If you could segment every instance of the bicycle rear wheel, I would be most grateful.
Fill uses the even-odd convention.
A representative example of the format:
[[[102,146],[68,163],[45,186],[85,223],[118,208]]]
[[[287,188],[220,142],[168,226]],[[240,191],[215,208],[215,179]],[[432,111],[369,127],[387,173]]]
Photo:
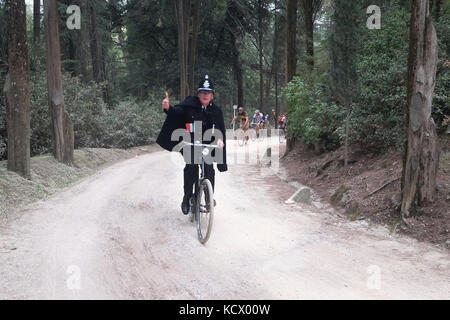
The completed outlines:
[[[286,140],[286,134],[285,129],[280,129],[279,132],[279,141],[282,145]]]
[[[242,129],[238,129],[237,132],[237,138],[239,146],[243,146],[244,145],[245,137],[245,133]]]
[[[189,220],[190,222],[194,222],[195,214],[196,214],[195,201],[193,196],[190,200],[189,207],[190,205],[189,215],[188,213]]]
[[[213,189],[211,183],[208,179],[204,179],[201,183],[198,190],[197,199],[196,217],[198,240],[203,244],[207,242],[210,236],[212,227],[214,210],[214,198]]]
[[[252,141],[255,141],[257,137],[257,133],[255,128],[252,128],[248,131],[250,131],[250,137]]]

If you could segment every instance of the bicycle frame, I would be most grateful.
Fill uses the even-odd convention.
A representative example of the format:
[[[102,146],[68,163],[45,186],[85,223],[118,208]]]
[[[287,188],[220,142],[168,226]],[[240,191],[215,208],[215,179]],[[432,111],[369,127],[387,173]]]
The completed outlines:
[[[210,152],[208,148],[220,148],[219,146],[215,145],[200,144],[198,140],[194,144],[183,142],[182,145],[187,146],[202,147],[202,159],[200,176],[196,182],[194,194],[192,198],[192,202],[190,204],[190,222],[196,221],[198,239],[203,244],[207,242],[210,236],[214,209],[214,192],[210,181],[205,176],[205,161],[204,157]],[[203,224],[202,219],[202,215],[205,212],[207,216],[207,220],[206,224]],[[201,196],[202,192],[201,188],[207,188],[202,190],[205,197],[205,203],[201,204]],[[203,227],[207,228],[205,234],[203,231]]]
[[[207,149],[209,153],[209,148],[213,149],[216,148],[221,148],[217,145],[206,144],[202,144],[197,141],[193,143],[182,142],[183,147],[186,146],[202,147],[202,153],[203,155],[207,155],[204,150]],[[203,157],[202,156],[201,169],[200,176],[196,183],[195,188],[195,194],[197,194],[198,190],[198,188],[205,179],[205,161]]]

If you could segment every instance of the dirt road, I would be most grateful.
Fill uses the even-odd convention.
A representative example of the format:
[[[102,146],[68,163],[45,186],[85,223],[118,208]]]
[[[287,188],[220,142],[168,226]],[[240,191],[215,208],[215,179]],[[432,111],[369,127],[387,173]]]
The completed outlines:
[[[390,236],[383,228],[369,228],[363,223],[351,223],[309,206],[289,205],[283,203],[295,190],[271,171],[247,164],[231,165],[228,173],[216,173],[216,193],[217,205],[212,235],[205,247],[197,241],[195,228],[180,211],[183,160],[166,152],[156,152],[116,164],[43,202],[30,206],[24,213],[0,227],[0,299],[36,298],[51,299],[326,299],[415,299],[450,298],[450,253],[407,238]]]

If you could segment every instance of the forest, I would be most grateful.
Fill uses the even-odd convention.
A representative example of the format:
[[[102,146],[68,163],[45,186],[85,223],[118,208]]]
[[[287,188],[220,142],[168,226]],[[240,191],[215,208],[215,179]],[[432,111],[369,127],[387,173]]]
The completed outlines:
[[[431,114],[438,137],[448,137],[450,108],[450,1],[442,0],[421,1],[415,0],[248,0],[106,0],[10,1],[0,0],[0,87],[6,91],[8,69],[12,76],[11,53],[16,49],[23,53],[22,70],[28,91],[29,111],[29,150],[23,151],[33,156],[52,152],[56,155],[58,130],[52,127],[52,117],[61,117],[69,126],[59,144],[73,143],[74,147],[127,148],[153,143],[164,119],[160,104],[166,91],[179,102],[195,92],[195,83],[207,73],[216,83],[215,102],[222,107],[227,123],[232,119],[234,105],[242,106],[250,115],[257,109],[269,114],[273,109],[278,115],[287,112],[289,121],[288,152],[297,141],[318,154],[335,150],[344,145],[356,145],[364,152],[382,153],[404,147],[407,140],[408,99],[408,59],[411,55],[411,14],[415,6],[426,4],[429,16],[436,31],[438,50]],[[7,102],[4,94],[0,94],[0,160],[8,159]],[[55,114],[51,107],[59,93],[63,95],[63,116]],[[9,47],[21,28],[25,28],[22,36],[25,46]],[[8,16],[8,1],[11,6],[26,6],[25,12],[18,11],[16,18]],[[55,80],[55,91],[50,90],[48,75],[60,72],[61,85]],[[53,70],[53,58],[62,66]],[[60,159],[64,162],[64,151]]]
[[[222,318],[224,314],[264,315],[255,307],[267,308],[268,318],[289,318],[277,315],[282,311],[290,315],[303,307],[290,303],[305,299],[450,299],[450,0],[0,0],[0,299],[146,300],[153,303],[166,298],[161,310],[171,318],[193,315]],[[258,109],[263,113],[249,127],[249,121]]]

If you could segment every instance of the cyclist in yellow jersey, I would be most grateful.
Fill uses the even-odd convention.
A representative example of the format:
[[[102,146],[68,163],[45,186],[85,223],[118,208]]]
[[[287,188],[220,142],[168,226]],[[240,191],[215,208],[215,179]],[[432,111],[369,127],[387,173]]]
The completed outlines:
[[[249,126],[249,120],[248,113],[241,107],[240,107],[238,112],[234,118],[233,119],[231,123],[232,124],[237,120],[235,119],[239,119],[240,125],[240,129],[244,130],[244,131],[246,135],[246,143],[249,139],[249,137],[247,133]]]

